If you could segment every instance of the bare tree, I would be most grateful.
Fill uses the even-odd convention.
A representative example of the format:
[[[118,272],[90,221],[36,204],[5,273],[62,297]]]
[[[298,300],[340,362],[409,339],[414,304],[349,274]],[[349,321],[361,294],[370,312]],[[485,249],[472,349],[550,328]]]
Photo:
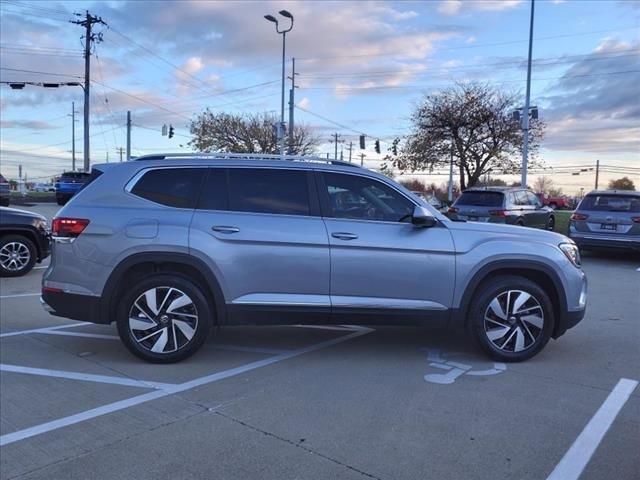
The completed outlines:
[[[511,174],[518,173],[521,163],[520,155],[523,138],[519,123],[512,119],[512,113],[518,105],[516,95],[500,91],[488,85],[473,83],[459,83],[455,86],[432,95],[427,95],[412,114],[413,130],[395,155],[387,155],[384,168],[392,167],[401,171],[431,170],[448,166],[451,154],[460,172],[459,180],[462,189],[476,184],[482,175],[491,172],[495,174]],[[542,122],[535,120],[530,123],[530,142],[529,149],[532,159],[531,166],[536,165],[536,155],[544,126]]]
[[[536,192],[546,194],[554,187],[554,181],[550,178],[546,176],[540,176],[535,180],[533,187]]]
[[[191,123],[190,130],[193,138],[189,143],[195,150],[205,152],[254,153],[260,153],[275,154],[279,153],[276,131],[274,127],[278,120],[274,115],[268,114],[242,115],[223,113],[214,113],[208,109],[198,115]],[[299,155],[306,155],[314,153],[316,147],[319,143],[319,139],[313,133],[310,127],[298,124],[294,127],[293,141],[290,147],[288,137],[285,145],[286,149],[290,154]]]

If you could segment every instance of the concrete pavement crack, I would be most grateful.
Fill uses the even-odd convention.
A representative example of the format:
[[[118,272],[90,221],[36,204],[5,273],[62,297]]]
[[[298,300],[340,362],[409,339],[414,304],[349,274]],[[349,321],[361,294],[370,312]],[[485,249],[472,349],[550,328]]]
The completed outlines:
[[[259,428],[236,418],[214,410],[213,413],[238,424],[257,432],[306,451],[306,452],[324,459],[348,469],[366,477],[377,480],[382,480],[381,478],[373,475],[348,464],[345,463],[307,447],[275,434]]]

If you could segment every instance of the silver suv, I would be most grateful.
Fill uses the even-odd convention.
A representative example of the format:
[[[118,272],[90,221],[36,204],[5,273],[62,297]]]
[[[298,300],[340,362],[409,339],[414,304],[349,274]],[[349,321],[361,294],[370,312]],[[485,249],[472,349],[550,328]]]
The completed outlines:
[[[43,278],[42,302],[53,315],[105,324],[116,322],[120,337],[130,351],[147,361],[167,363],[186,359],[201,346],[214,326],[249,324],[367,324],[465,326],[485,353],[502,361],[521,361],[538,353],[551,337],[558,338],[585,316],[586,282],[576,245],[567,237],[546,231],[451,220],[389,178],[348,163],[301,157],[218,154],[180,154],[142,157],[130,163],[95,165],[89,183],[62,209],[52,223],[54,249],[52,261]]]

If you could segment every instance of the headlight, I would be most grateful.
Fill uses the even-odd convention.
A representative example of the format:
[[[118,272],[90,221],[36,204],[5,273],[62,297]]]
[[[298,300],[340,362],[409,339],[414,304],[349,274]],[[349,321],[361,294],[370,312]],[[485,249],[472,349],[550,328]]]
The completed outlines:
[[[571,243],[560,243],[559,247],[571,262],[574,266],[581,268],[581,260],[579,250],[575,244]]]

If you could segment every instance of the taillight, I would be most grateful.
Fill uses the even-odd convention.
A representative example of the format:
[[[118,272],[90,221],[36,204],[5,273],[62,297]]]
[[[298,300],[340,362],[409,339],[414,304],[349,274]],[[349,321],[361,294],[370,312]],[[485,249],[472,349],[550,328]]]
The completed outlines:
[[[458,208],[454,207],[449,207],[448,211],[446,212],[449,213],[456,213],[460,210]]]
[[[585,220],[590,216],[583,214],[577,213],[573,213],[570,218],[571,221],[580,221]]]
[[[59,237],[74,238],[79,236],[90,222],[88,219],[64,218],[54,218],[52,221],[52,235],[55,237]]]
[[[499,209],[501,210],[490,210],[489,213],[492,216],[502,217],[503,218],[507,216],[507,211],[505,210]]]
[[[640,223],[640,216],[636,216],[638,217],[631,217],[632,222],[636,223]]]

